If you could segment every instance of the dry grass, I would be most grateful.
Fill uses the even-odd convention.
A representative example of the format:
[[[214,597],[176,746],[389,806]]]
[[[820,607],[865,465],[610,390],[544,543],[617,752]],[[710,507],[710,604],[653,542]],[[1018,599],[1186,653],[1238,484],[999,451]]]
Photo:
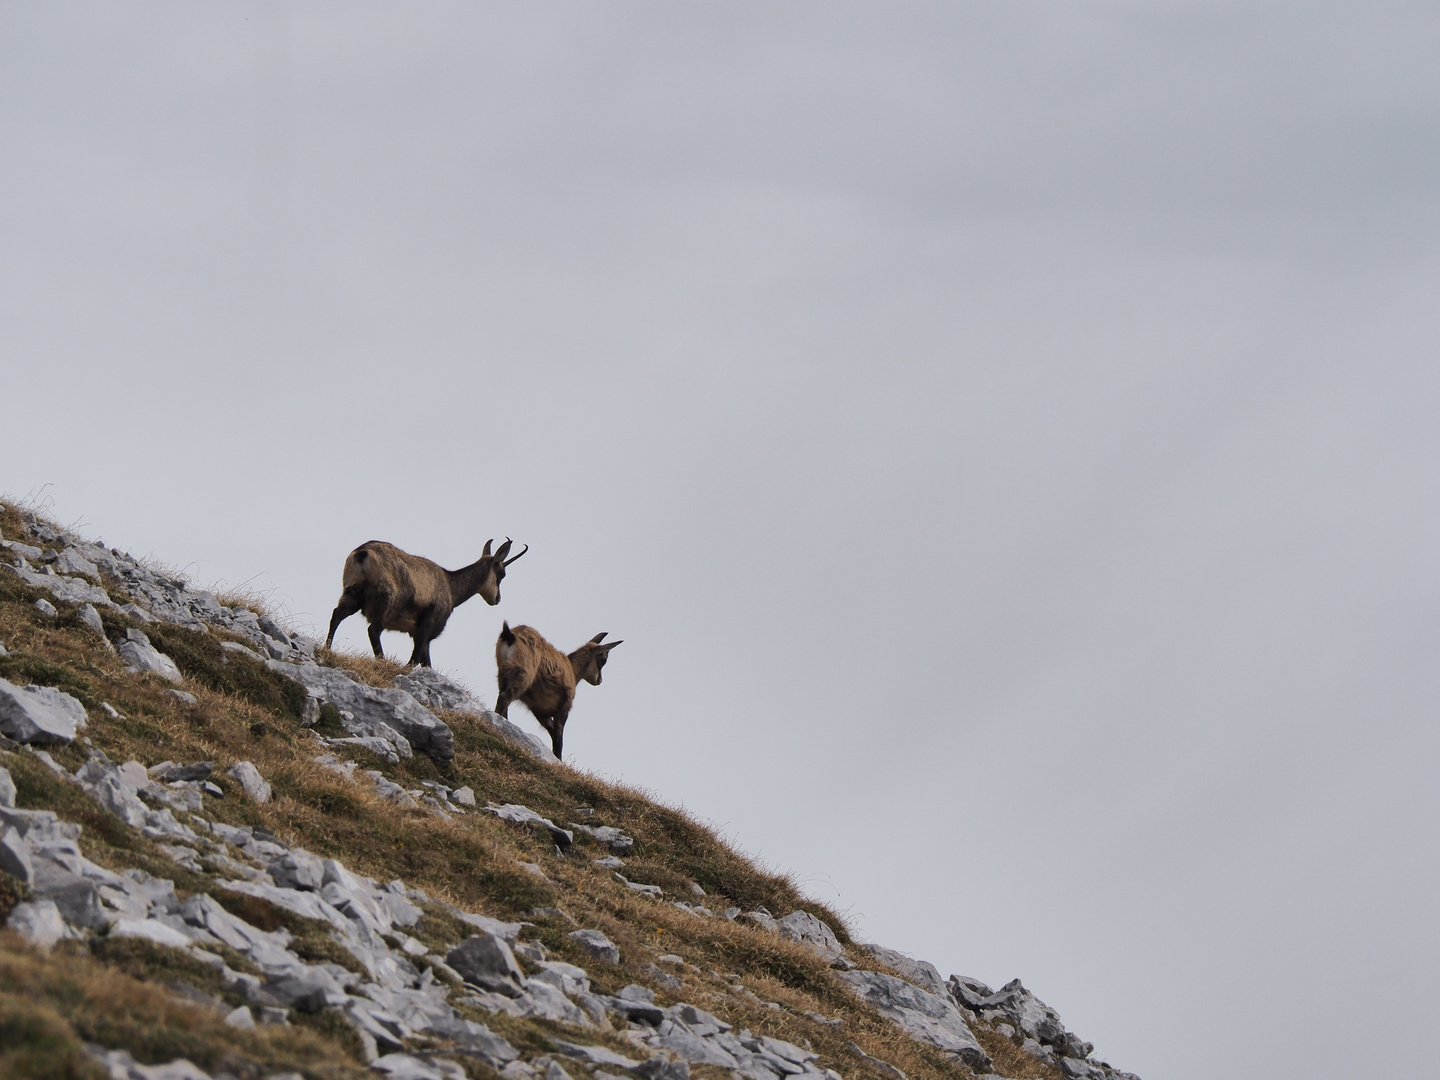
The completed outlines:
[[[156,645],[175,659],[198,703],[182,704],[157,677],[131,675],[63,605],[59,619],[44,619],[32,607],[38,592],[0,570],[0,638],[13,653],[0,659],[0,676],[60,686],[87,704],[92,743],[116,761],[213,760],[225,798],[206,798],[205,815],[219,822],[254,825],[381,881],[401,878],[439,900],[508,919],[556,906],[569,917],[532,916],[525,936],[542,941],[558,958],[585,965],[599,991],[612,993],[631,981],[652,986],[662,1003],[685,999],[759,1032],[813,1046],[825,1064],[852,1080],[873,1072],[844,1048],[848,1040],[919,1078],[969,1077],[969,1071],[910,1039],[849,992],[813,953],[748,924],[701,918],[629,890],[592,861],[607,853],[582,834],[563,858],[546,835],[511,826],[481,812],[447,820],[381,800],[368,782],[350,782],[314,762],[321,750],[312,732],[298,726],[298,686],[218,647],[223,631],[203,634],[157,623],[146,627]],[[395,767],[362,759],[408,789],[429,778],[474,788],[480,801],[520,802],[563,825],[583,806],[595,809],[587,822],[617,826],[636,839],[624,873],[633,880],[660,885],[669,896],[692,901],[689,882],[699,882],[711,910],[764,905],[778,916],[801,907],[818,915],[849,942],[839,915],[802,894],[790,878],[763,870],[680,810],[573,769],[536,761],[473,716],[450,714],[457,756],[443,769],[423,756]],[[62,958],[53,975],[11,943],[5,956],[30,998],[14,1015],[46,1063],[34,1075],[87,1075],[82,1061],[67,1073],[76,1036],[151,1054],[190,1046],[213,1065],[227,1054],[303,1067],[313,1077],[344,1076],[354,1064],[339,1034],[294,1032],[295,1042],[217,1029],[214,1011],[179,1003],[150,981],[153,958],[111,951]],[[19,805],[53,807],[86,827],[80,842],[88,857],[116,869],[132,865],[174,880],[181,895],[211,888],[27,754],[4,757],[17,783]],[[253,921],[288,925],[315,958],[351,962],[337,951],[327,954],[328,934],[274,908],[217,890],[217,897]],[[621,947],[622,964],[610,968],[585,956],[565,934],[577,924],[601,929]],[[254,805],[222,774],[241,759],[253,761],[275,788],[271,804]],[[375,685],[389,685],[402,665],[347,653],[324,653],[324,659]],[[433,905],[415,933],[434,948],[456,943],[470,930]],[[517,1044],[542,1049],[552,1026],[502,1017],[476,1016]],[[1042,1077],[1007,1039],[988,1031],[980,1036],[1006,1076]],[[685,958],[684,990],[672,996],[640,969],[668,952]],[[0,529],[13,538],[20,524],[16,508],[0,503]],[[71,769],[82,763],[89,749],[76,743],[54,755]],[[114,999],[93,1020],[84,1016],[102,986]],[[130,622],[107,611],[106,633],[119,638]],[[845,1021],[837,1028],[809,1019],[810,1011]],[[98,708],[104,700],[123,716],[112,721]],[[540,865],[543,879],[520,867],[522,862]]]
[[[143,1064],[183,1057],[209,1072],[227,1071],[238,1077],[256,1077],[283,1069],[301,1068],[315,1080],[342,1080],[372,1075],[352,1057],[351,1048],[312,1028],[293,1026],[240,1031],[223,1023],[224,1009],[188,1001],[163,983],[139,977],[96,959],[81,949],[57,950],[48,955],[34,952],[9,933],[0,936],[0,1075],[20,1077],[97,1077],[102,1074],[81,1053],[82,1040],[126,1048]]]

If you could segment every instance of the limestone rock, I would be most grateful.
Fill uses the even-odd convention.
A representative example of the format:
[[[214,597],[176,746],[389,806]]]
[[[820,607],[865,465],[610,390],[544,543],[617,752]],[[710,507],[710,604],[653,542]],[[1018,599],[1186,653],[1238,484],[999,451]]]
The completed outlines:
[[[618,947],[602,932],[597,929],[581,929],[569,933],[567,937],[574,941],[595,958],[611,964],[618,964],[620,956]]]
[[[832,930],[813,914],[802,910],[797,910],[776,921],[776,928],[783,938],[803,944],[826,959],[834,959],[843,955],[843,950]]]
[[[541,826],[548,831],[553,841],[562,848],[568,848],[573,844],[574,838],[572,833],[557,826],[551,821],[526,807],[518,804],[506,804],[501,806],[488,805],[485,809],[506,821],[518,824]]]
[[[634,840],[613,826],[592,826],[570,822],[569,827],[574,830],[586,833],[599,842],[609,848],[614,855],[626,855],[633,849]]]
[[[950,994],[950,989],[932,963],[914,960],[896,951],[877,944],[867,944],[862,947],[878,960],[894,971],[903,978],[931,994],[944,997]]]
[[[415,749],[442,763],[452,760],[454,755],[454,739],[450,728],[403,689],[383,690],[357,682],[338,669],[270,660],[271,669],[301,683],[310,695],[335,707],[343,716],[348,711],[352,717],[343,724],[350,735],[384,737],[383,726],[397,733]]]
[[[433,668],[418,667],[396,677],[393,681],[394,686],[411,694],[419,703],[432,710],[464,712],[479,715],[486,711],[483,703],[473,697],[465,687]]]
[[[0,767],[0,807],[12,808],[15,806],[16,788],[10,773],[7,769]]]
[[[16,829],[8,824],[0,835],[0,869],[28,885],[32,882],[34,871],[29,847]]]
[[[292,849],[291,851],[268,864],[267,869],[278,886],[291,889],[306,891],[319,890],[324,883],[324,863],[319,857],[299,849]]]
[[[135,628],[127,630],[126,639],[117,648],[118,655],[127,663],[127,670],[133,673],[144,672],[152,672],[173,682],[183,682],[183,676],[173,661],[169,657],[155,649],[145,632]]]
[[[473,935],[457,946],[446,957],[446,963],[467,981],[486,990],[518,998],[525,988],[526,980],[508,944],[501,938],[492,934]]]
[[[0,677],[0,732],[16,742],[28,744],[64,744],[73,741],[78,731],[86,726],[86,715],[83,705],[72,696],[54,688],[31,685],[21,688]]]
[[[256,767],[248,761],[236,762],[227,772],[227,775],[236,780],[247,795],[257,803],[264,804],[269,802],[272,794],[271,785],[261,775]]]
[[[48,949],[69,934],[60,910],[54,902],[42,899],[18,904],[12,911],[6,924],[7,928],[17,933],[31,944],[43,949]]]
[[[990,1061],[954,1004],[948,998],[928,993],[899,978],[871,971],[844,971],[835,973],[856,993],[912,1036],[953,1054],[972,1068],[989,1068]]]
[[[161,921],[153,919],[136,919],[122,918],[112,924],[108,935],[113,938],[122,938],[129,937],[140,938],[174,948],[185,948],[192,944],[191,938],[186,934]]]
[[[1066,1033],[1063,1023],[1057,1013],[1025,988],[1018,978],[1008,983],[998,991],[981,1001],[979,1007],[983,1010],[995,1010],[1001,1012],[1023,1033],[1046,1045],[1063,1046]]]

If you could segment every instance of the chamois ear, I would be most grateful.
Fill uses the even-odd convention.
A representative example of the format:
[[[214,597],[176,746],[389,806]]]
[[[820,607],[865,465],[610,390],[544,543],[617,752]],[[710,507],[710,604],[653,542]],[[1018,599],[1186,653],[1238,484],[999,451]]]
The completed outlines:
[[[494,538],[486,541],[482,554],[482,558],[487,558],[491,557],[491,546]]]
[[[508,624],[508,620],[502,622],[502,629],[500,637],[508,644],[514,644],[516,639],[515,635]]]
[[[495,552],[494,559],[503,565],[511,547],[512,542],[508,536]]]
[[[607,635],[608,632],[601,632],[592,638],[589,643],[596,644],[600,643]]]
[[[606,644],[602,646],[602,650],[607,653],[614,648],[623,643],[623,638]]]

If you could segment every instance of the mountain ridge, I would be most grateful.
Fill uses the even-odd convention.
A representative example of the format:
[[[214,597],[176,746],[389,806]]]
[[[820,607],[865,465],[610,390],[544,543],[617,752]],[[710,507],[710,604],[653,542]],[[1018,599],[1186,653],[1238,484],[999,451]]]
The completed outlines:
[[[437,671],[327,650],[283,627],[250,598],[214,594],[9,503],[0,503],[0,729],[13,737],[0,759],[0,815],[6,818],[0,914],[9,925],[0,954],[10,981],[32,992],[0,998],[7,1028],[32,1032],[0,1056],[13,1075],[105,1075],[141,1078],[388,1075],[394,1077],[664,1077],[884,1076],[1130,1079],[1102,1061],[1017,979],[998,991],[879,946],[857,945],[840,915],[750,861],[685,813],[556,762],[545,745]],[[115,996],[136,1003],[118,1019],[103,1004]]]

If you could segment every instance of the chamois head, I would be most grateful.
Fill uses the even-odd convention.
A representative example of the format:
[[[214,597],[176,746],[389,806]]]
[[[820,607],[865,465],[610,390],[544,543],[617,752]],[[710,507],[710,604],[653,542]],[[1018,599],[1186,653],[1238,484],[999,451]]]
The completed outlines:
[[[607,636],[607,632],[601,632],[568,656],[577,678],[594,685],[600,685],[602,681],[602,669],[607,661],[610,650],[623,643],[623,639],[601,645],[600,642]]]
[[[507,558],[513,542],[508,538],[492,555],[491,547],[493,540],[487,540],[480,559],[476,566],[479,572],[479,579],[476,591],[490,607],[498,604],[501,598],[500,585],[505,576],[506,567],[524,555],[528,550],[528,544],[517,555]]]

